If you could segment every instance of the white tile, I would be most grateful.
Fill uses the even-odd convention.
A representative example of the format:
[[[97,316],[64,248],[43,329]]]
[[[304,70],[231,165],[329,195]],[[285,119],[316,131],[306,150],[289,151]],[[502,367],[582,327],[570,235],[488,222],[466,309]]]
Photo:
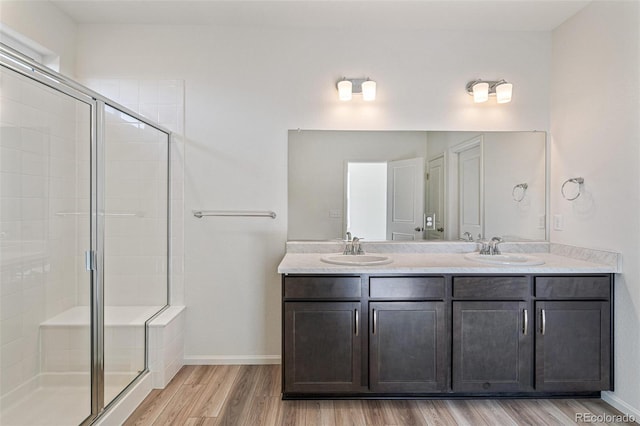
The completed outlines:
[[[141,104],[157,104],[159,97],[159,85],[157,81],[153,80],[144,80],[140,82],[139,95],[140,96],[139,100]]]
[[[137,105],[139,101],[139,84],[137,80],[132,80],[124,79],[118,81],[119,85],[119,92],[118,97],[114,99],[122,104],[126,104]],[[133,109],[135,110],[135,106]]]
[[[2,125],[2,127],[7,126],[21,126],[23,119],[23,110],[24,106],[20,103],[11,99],[4,97],[0,97],[0,122]]]
[[[0,74],[0,96],[4,98],[8,98],[17,101],[21,101],[22,86],[25,79],[14,72],[4,68],[2,68],[2,72]]]
[[[13,149],[22,149],[22,129],[18,126],[13,126],[1,124],[0,127],[0,146]]]
[[[0,320],[0,345],[4,346],[4,345],[16,340],[22,337],[22,319],[21,315],[15,315],[15,316]]]
[[[31,198],[46,198],[48,195],[48,181],[47,177],[43,176],[25,175],[21,175],[21,193],[22,197]]]
[[[17,173],[21,173],[21,160],[22,156],[20,151],[16,149],[0,146],[0,172]]]
[[[14,316],[20,315],[23,310],[23,294],[20,290],[20,292],[15,292],[1,296],[0,299],[0,320],[4,320]]]
[[[22,180],[23,176],[21,174],[13,173],[8,173],[0,172],[0,198],[13,198],[22,196]],[[2,216],[2,220],[11,220],[3,216]],[[7,200],[3,202],[10,202]]]
[[[0,348],[0,367],[5,371],[10,368],[16,368],[16,364],[20,363],[22,359],[22,339],[16,339],[6,344],[3,344]]]

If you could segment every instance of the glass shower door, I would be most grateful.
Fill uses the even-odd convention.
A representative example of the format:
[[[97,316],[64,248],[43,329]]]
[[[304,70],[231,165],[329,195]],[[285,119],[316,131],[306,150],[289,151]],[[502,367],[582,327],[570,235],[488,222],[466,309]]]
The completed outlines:
[[[104,149],[104,158],[102,162],[104,170],[104,288],[105,305],[104,324],[104,405],[108,405],[133,380],[145,369],[145,322],[167,304],[168,214],[168,157],[169,135],[107,104],[105,108]]]
[[[91,275],[85,266],[85,252],[91,250],[91,143],[92,99],[69,90],[62,91],[20,74],[2,63],[0,74],[0,322],[0,424],[14,425],[79,424],[91,415]]]

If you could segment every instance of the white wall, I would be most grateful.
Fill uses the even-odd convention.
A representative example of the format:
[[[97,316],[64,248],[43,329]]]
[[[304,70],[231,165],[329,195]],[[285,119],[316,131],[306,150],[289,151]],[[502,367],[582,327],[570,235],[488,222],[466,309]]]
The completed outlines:
[[[623,274],[616,275],[615,293],[615,392],[604,397],[622,404],[617,407],[624,411],[635,409],[636,418],[640,417],[640,173],[640,2],[595,2],[553,31],[551,126],[551,214],[561,214],[564,218],[564,231],[551,231],[551,242],[614,250],[623,253]],[[559,189],[566,179],[579,176],[585,179],[583,194],[574,202],[563,200]]]
[[[287,233],[287,130],[296,128],[321,129],[411,130],[416,129],[465,130],[548,130],[550,33],[539,32],[376,31],[225,28],[198,26],[79,26],[77,73],[81,78],[184,78],[186,91],[185,258],[185,296],[187,308],[186,354],[193,361],[222,358],[279,356],[280,352],[280,281],[275,269],[283,254]],[[505,105],[474,105],[464,90],[465,83],[476,77],[508,79],[514,83],[513,103]],[[367,75],[378,81],[378,98],[374,103],[338,102],[334,82],[343,75]],[[277,219],[192,218],[191,209],[270,209],[279,214]]]
[[[0,22],[2,26],[19,33],[56,55],[60,56],[59,68],[60,72],[66,75],[73,76],[75,70],[77,26],[73,20],[49,1],[8,1],[2,0],[0,4]]]

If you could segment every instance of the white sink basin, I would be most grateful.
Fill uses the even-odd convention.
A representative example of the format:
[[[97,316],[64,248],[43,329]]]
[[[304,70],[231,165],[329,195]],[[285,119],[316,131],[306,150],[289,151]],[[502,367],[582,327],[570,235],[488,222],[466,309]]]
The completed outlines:
[[[545,263],[543,260],[534,256],[521,254],[511,254],[489,255],[481,255],[477,252],[464,255],[466,259],[478,262],[491,264],[519,266],[528,266],[541,265]]]
[[[386,256],[374,255],[353,255],[333,254],[320,258],[323,262],[332,264],[352,266],[366,266],[381,265],[391,263],[392,259]]]

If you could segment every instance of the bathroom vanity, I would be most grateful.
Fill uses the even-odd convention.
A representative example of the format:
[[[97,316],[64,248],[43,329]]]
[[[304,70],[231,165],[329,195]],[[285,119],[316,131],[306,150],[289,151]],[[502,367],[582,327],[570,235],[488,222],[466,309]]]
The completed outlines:
[[[322,254],[290,254],[286,255],[279,268],[282,278],[283,367],[282,394],[285,399],[308,398],[381,398],[406,397],[507,396],[598,395],[601,390],[613,390],[613,267],[546,253],[537,254],[546,264],[526,267],[485,265],[470,261],[459,253],[431,253],[389,254],[393,261],[385,265],[367,266],[329,265],[321,261]]]

